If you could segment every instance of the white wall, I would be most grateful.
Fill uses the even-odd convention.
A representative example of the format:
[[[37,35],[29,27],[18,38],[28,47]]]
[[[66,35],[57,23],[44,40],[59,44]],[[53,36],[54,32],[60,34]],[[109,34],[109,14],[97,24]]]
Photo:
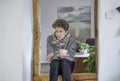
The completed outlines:
[[[53,30],[54,31],[52,28],[52,24],[58,17],[57,16],[58,12],[57,14],[57,8],[60,7],[68,7],[72,6],[75,7],[86,6],[90,6],[93,2],[93,0],[68,0],[70,1],[66,0],[40,0],[41,14],[41,25],[42,35],[41,36],[42,40],[41,38],[42,42],[42,62],[45,62],[46,60],[46,40],[48,36],[48,35],[53,34]],[[93,23],[93,22],[94,21],[90,22]],[[93,4],[92,7],[93,9]],[[92,30],[94,30],[93,28]]]
[[[0,81],[30,81],[31,79],[31,65],[32,59],[31,61],[32,53],[32,0],[0,0]]]
[[[114,16],[114,18],[110,19],[105,19],[105,12],[110,11],[108,10],[112,10],[119,6],[120,6],[120,0],[99,0],[99,17],[98,15],[99,23],[99,30],[98,28],[99,34],[99,58],[98,56],[99,60],[99,81],[120,81],[120,61],[119,63],[120,59],[120,12],[119,14]]]
[[[32,52],[33,54],[32,50],[33,52],[32,47],[32,38],[33,40],[32,35],[33,24],[32,17],[32,0],[24,0],[24,7],[23,5],[24,9],[23,13],[24,15],[23,14],[24,20],[24,29],[23,34],[24,34],[23,38],[24,36],[23,41],[24,39],[23,46],[23,81],[33,81],[31,80],[32,76],[31,78],[32,74],[32,67],[33,63],[32,60],[33,62],[32,57]]]
[[[22,81],[23,75],[22,77],[23,71],[22,67],[23,67],[22,61],[23,61],[22,57],[23,51],[22,46],[23,48],[23,42],[22,44],[23,40],[23,0],[0,0],[0,81]]]

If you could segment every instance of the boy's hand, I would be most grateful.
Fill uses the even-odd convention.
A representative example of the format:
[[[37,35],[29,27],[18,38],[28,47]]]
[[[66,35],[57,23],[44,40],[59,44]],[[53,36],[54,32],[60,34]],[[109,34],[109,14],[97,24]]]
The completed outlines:
[[[50,62],[51,58],[55,55],[53,53],[49,53],[46,58],[48,62],[49,60]]]
[[[68,54],[58,54],[57,56],[62,59],[64,59],[68,57],[70,55]]]

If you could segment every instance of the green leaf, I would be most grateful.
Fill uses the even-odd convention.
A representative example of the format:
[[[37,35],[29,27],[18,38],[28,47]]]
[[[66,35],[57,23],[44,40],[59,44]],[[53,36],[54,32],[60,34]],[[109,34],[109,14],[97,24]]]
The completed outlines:
[[[83,60],[83,63],[86,63],[87,65],[85,69],[86,72],[92,73],[96,71],[96,67],[95,56],[95,51],[94,47],[90,49],[92,49],[92,50],[89,57],[88,58]]]
[[[83,62],[84,63],[88,62],[88,59],[84,59]]]

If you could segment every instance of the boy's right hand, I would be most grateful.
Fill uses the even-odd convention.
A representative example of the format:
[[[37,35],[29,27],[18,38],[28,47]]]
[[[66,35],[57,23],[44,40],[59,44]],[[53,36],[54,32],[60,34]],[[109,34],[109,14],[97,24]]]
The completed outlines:
[[[55,55],[53,53],[49,53],[46,58],[48,62],[49,60],[50,62],[51,58]]]

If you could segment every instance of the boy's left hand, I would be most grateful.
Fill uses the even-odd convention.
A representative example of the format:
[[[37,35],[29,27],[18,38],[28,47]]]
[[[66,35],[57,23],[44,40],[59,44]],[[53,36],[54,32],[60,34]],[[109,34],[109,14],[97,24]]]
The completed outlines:
[[[57,56],[61,58],[62,59],[64,59],[68,57],[70,55],[68,54],[58,54]]]

